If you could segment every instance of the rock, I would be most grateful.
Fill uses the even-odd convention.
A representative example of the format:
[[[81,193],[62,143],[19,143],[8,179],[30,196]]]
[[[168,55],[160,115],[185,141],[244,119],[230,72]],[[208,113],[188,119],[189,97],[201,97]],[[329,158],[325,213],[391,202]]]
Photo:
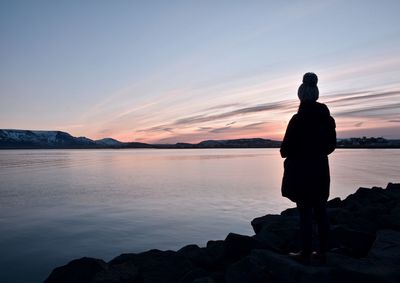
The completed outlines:
[[[349,195],[346,199],[342,201],[342,207],[332,209],[328,209],[331,224],[340,225],[349,229],[370,233],[374,233],[378,230],[383,229],[391,229],[399,227],[399,222],[395,220],[397,219],[392,217],[394,211],[398,204],[400,199],[395,197],[387,190],[375,187],[371,189],[360,188],[353,194]]]
[[[389,210],[388,204],[390,204],[392,199],[383,188],[374,187],[371,189],[360,187],[355,193],[348,196],[343,202],[346,208],[352,211],[357,210],[361,210],[366,209],[364,210],[378,209],[385,212]]]
[[[55,268],[44,282],[45,283],[68,283],[72,282],[77,283],[84,283],[91,282],[95,275],[103,271],[107,270],[107,264],[103,260],[94,258],[82,257],[84,258],[74,260],[63,266]]]
[[[396,230],[400,230],[400,200],[392,209],[390,213],[390,214],[381,215],[381,223],[382,229]]]
[[[245,257],[239,261],[229,266],[225,274],[225,283],[264,283],[271,282],[267,275],[261,267],[257,265],[257,263],[250,257]]]
[[[398,203],[398,202],[400,199],[400,183],[394,184],[396,183],[388,183],[388,184],[385,191],[391,198]]]
[[[311,265],[303,265],[292,259],[288,256],[279,254],[266,250],[254,250],[250,256],[259,266],[263,266],[263,269],[269,271],[272,281],[276,283],[317,283],[321,282],[334,283],[350,283],[359,282],[368,283],[383,282],[392,283],[397,282],[398,277],[394,268],[378,264],[367,259],[354,259],[346,256],[330,253],[327,254],[327,265],[316,265],[312,263]]]
[[[264,247],[274,250],[278,252],[286,252],[295,250],[299,249],[300,243],[299,221],[299,217],[293,217],[277,215],[273,215],[273,217],[267,217],[268,215],[261,218],[255,219],[257,221],[256,226],[253,225],[254,229],[258,231],[254,237],[256,239],[261,242]]]
[[[233,233],[229,233],[224,242],[224,258],[230,261],[235,261],[249,254],[252,249],[261,248],[263,247],[262,243],[256,239],[251,237],[237,234]]]
[[[372,245],[375,240],[375,236],[373,233],[369,233],[348,229],[344,227],[339,226],[337,227],[331,228],[330,237],[330,248],[339,248],[344,251],[346,255],[358,258],[361,257],[365,257],[368,253]]]
[[[264,216],[256,218],[251,221],[251,226],[252,224],[253,229],[256,234],[260,232],[264,226],[268,226],[272,224],[281,222],[284,218],[283,216],[279,215],[273,215],[269,214]]]
[[[178,253],[188,259],[196,266],[202,267],[207,269],[208,268],[212,267],[213,260],[212,260],[210,255],[207,252],[206,248],[201,248],[197,245],[188,245],[178,250]]]
[[[333,282],[331,277],[332,273],[332,269],[329,267],[323,267],[307,266],[299,263],[285,255],[280,254],[267,250],[253,250],[250,256],[252,259],[258,266],[263,268],[269,275],[270,281],[278,283],[299,283],[328,282]]]
[[[379,282],[392,283],[399,282],[399,272],[400,270],[398,266],[389,265],[383,264],[371,259],[367,258],[355,259],[345,256],[337,254],[328,254],[328,264],[333,268],[334,268],[332,276],[335,282],[346,283],[359,282],[372,283]]]
[[[206,249],[207,255],[209,256],[210,262],[212,269],[217,270],[223,268],[224,262],[225,245],[223,240],[219,240],[215,241],[211,240],[207,242]]]
[[[343,206],[343,203],[339,197],[337,197],[332,199],[327,202],[327,208],[339,208]]]
[[[193,266],[190,261],[178,253],[173,251],[150,250],[146,252],[138,254],[124,254],[114,259],[108,263],[111,267],[117,264],[125,263],[125,264],[129,263],[135,265],[138,269],[140,281],[144,283],[167,283],[171,282],[175,283],[182,279],[187,273],[193,269]]]
[[[400,192],[400,183],[393,183],[389,182],[386,188],[386,190],[393,191],[395,191]]]
[[[210,278],[212,278],[212,280],[216,283],[224,283],[224,270],[220,271],[216,271],[211,274]]]
[[[297,216],[297,217],[299,216],[297,208],[289,208],[285,210],[280,213],[281,216]]]
[[[377,232],[377,236],[375,241],[368,255],[368,258],[381,263],[397,265],[399,270],[400,275],[400,231],[386,230],[382,230]]]
[[[127,262],[125,263],[115,264],[106,270],[101,271],[95,275],[92,281],[94,283],[128,283],[135,282],[139,275],[137,267],[131,262]]]
[[[198,278],[193,281],[192,283],[215,283],[215,281],[210,277],[201,277],[203,278]]]
[[[195,268],[183,276],[179,282],[180,283],[191,283],[197,280],[198,279],[208,278],[209,272],[201,268]]]

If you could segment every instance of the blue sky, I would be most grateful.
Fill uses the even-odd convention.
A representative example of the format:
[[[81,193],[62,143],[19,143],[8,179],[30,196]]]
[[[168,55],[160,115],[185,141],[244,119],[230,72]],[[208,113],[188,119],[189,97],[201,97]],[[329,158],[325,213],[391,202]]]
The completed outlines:
[[[18,1],[0,1],[0,128],[63,130],[75,135],[93,138],[113,137],[124,141],[169,142],[248,137],[281,138],[289,119],[296,111],[298,100],[296,95],[303,73],[313,70],[319,77],[320,101],[327,104],[336,120],[339,137],[360,136],[381,136],[400,139],[400,36],[399,1]]]

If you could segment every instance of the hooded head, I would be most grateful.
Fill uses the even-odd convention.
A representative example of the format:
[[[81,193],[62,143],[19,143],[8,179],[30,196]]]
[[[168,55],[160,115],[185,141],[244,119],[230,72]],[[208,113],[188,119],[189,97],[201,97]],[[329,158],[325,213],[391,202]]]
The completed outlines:
[[[318,80],[318,78],[316,74],[311,72],[309,72],[303,75],[303,82],[300,86],[298,90],[298,96],[301,102],[308,101],[316,101],[319,97],[319,90],[317,86]]]

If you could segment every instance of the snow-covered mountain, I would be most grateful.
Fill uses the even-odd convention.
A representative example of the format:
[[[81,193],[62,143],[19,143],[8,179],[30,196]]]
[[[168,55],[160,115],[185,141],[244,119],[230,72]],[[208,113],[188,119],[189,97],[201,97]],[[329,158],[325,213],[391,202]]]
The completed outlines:
[[[148,144],[135,142],[123,142],[110,138],[105,138],[97,141],[84,137],[75,137],[66,132],[58,131],[45,131],[27,130],[5,129],[0,129],[0,149],[47,148],[122,148],[150,148],[154,146]]]
[[[0,130],[0,148],[75,148],[92,147],[96,147],[97,144],[92,140],[84,137],[74,137],[69,134],[65,132],[59,131],[38,131],[22,130],[8,129]]]

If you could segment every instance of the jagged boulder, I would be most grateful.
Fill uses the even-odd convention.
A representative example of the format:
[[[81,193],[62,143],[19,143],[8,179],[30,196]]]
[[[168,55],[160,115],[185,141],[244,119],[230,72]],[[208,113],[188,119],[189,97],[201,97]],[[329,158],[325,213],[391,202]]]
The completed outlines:
[[[208,278],[210,274],[209,272],[204,269],[200,268],[194,268],[187,273],[180,279],[179,283],[191,283],[199,281],[204,280],[204,278]]]
[[[389,265],[393,265],[397,266],[400,275],[400,231],[386,230],[382,230],[377,232],[377,236],[375,241],[372,246],[368,254],[368,258],[377,262],[383,263]]]
[[[150,250],[150,251],[137,254],[124,254],[117,257],[109,262],[110,267],[124,263],[125,264],[132,264],[137,267],[139,281],[145,283],[167,283],[171,282],[175,283],[182,279],[187,273],[193,269],[192,263],[186,258],[177,252],[171,251]]]
[[[341,226],[337,226],[330,229],[330,249],[333,249],[340,253],[356,258],[365,257],[368,253],[371,247],[375,240],[375,234],[371,233],[363,232],[346,228]]]
[[[268,273],[251,257],[245,257],[239,261],[234,263],[227,268],[225,275],[225,283],[244,283],[242,282],[251,283],[266,283],[271,282],[271,278],[269,278]]]
[[[241,235],[233,233],[229,233],[224,242],[224,258],[230,262],[235,261],[247,255],[254,249],[258,249],[263,247],[262,243],[256,239],[249,236]]]
[[[55,268],[44,282],[45,283],[68,283],[72,282],[77,283],[83,283],[92,282],[92,281],[96,274],[107,270],[107,264],[103,260],[99,259],[84,257],[79,259],[73,260],[67,264],[63,266]]]
[[[201,248],[197,245],[188,245],[178,250],[178,252],[177,253],[183,256],[192,262],[193,265],[204,268],[209,269],[207,268],[212,268],[213,264],[216,260],[211,257],[213,256],[208,253],[206,248]]]
[[[96,273],[91,282],[94,283],[131,283],[137,281],[139,274],[138,268],[134,264],[130,262],[123,262],[125,263],[115,264],[110,266],[105,270],[99,271],[101,272]]]
[[[269,275],[270,281],[278,283],[296,283],[331,282],[332,268],[326,267],[321,267],[307,266],[297,262],[287,256],[268,250],[254,250],[249,257],[258,266],[263,269],[265,273]]]
[[[211,240],[207,242],[206,246],[206,250],[207,254],[210,258],[211,268],[215,270],[219,270],[225,266],[224,260],[225,248],[224,241],[222,240]]]
[[[278,252],[287,252],[290,250],[294,250],[299,248],[300,243],[299,220],[298,216],[269,215],[268,215],[254,219],[251,223],[256,234],[254,237],[256,239],[265,247]]]

